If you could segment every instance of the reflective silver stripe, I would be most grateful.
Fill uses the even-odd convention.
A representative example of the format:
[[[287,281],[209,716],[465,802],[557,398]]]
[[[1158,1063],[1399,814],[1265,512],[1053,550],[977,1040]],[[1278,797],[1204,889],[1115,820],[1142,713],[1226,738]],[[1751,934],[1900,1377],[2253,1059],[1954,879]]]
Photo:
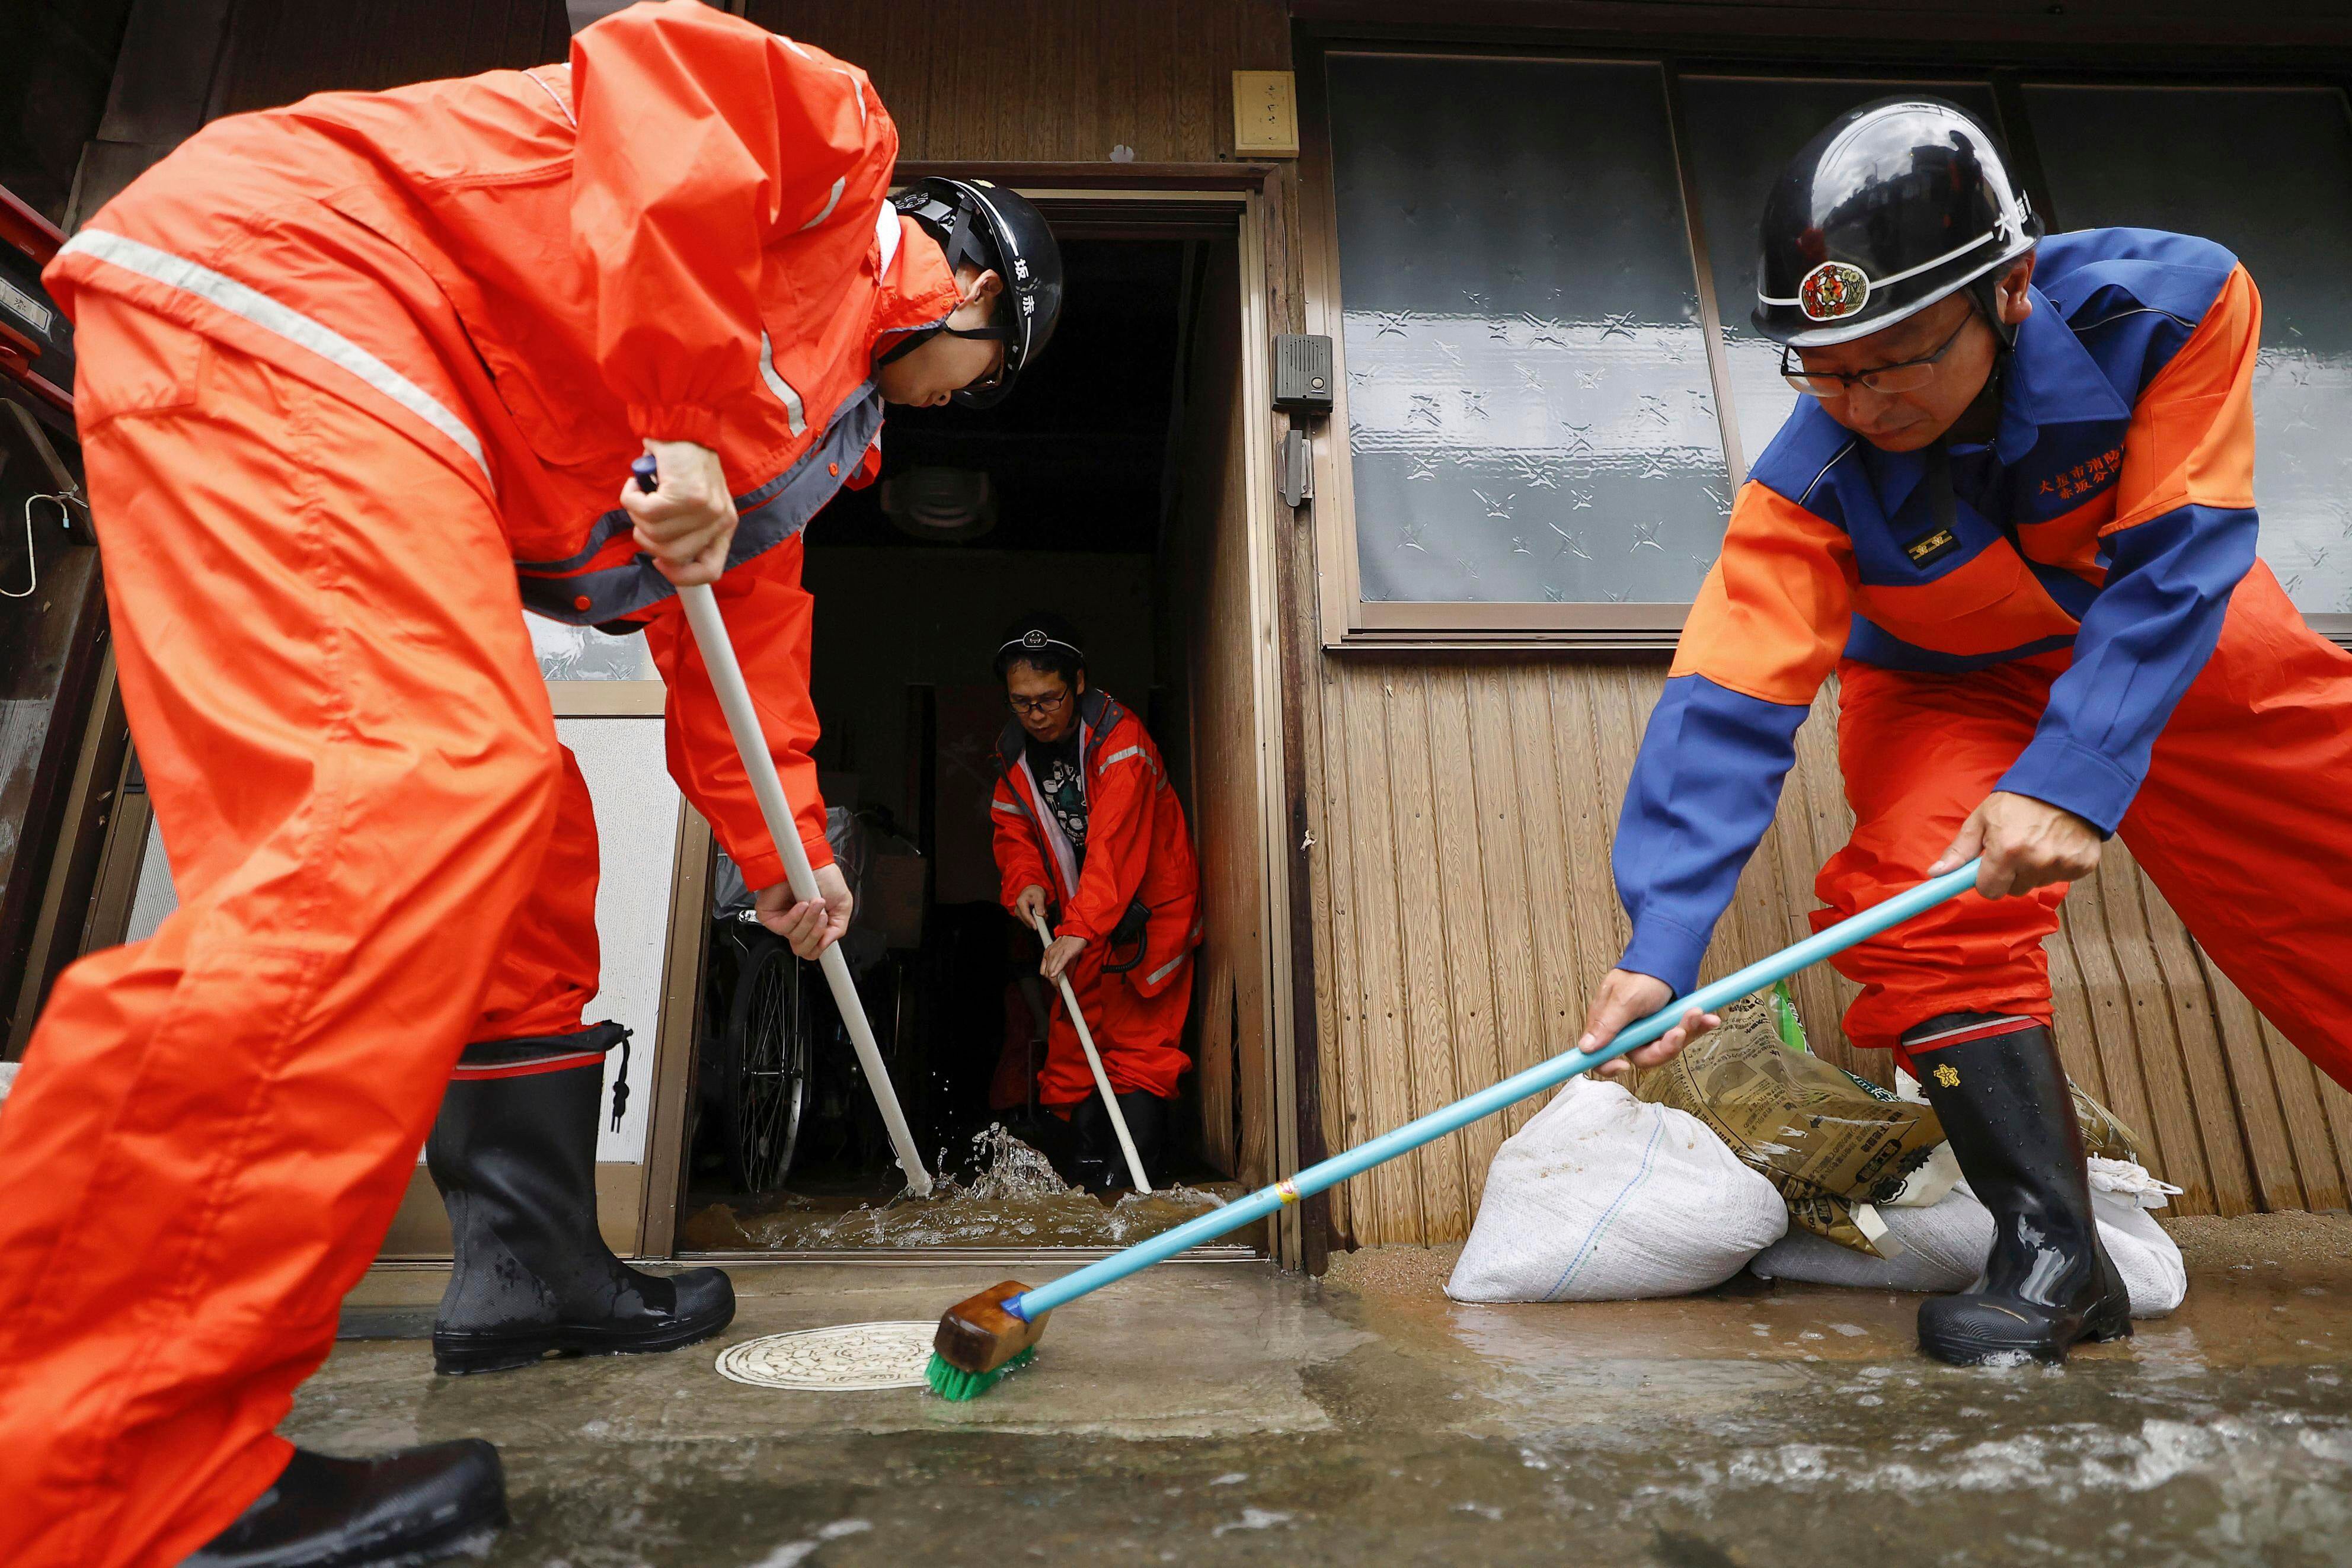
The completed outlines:
[[[801,227],[803,232],[820,225],[832,214],[845,189],[845,176],[838,177],[833,183],[826,202],[819,213]]]
[[[1902,1041],[1906,1048],[1916,1048],[1956,1036],[1979,1031],[2031,1027],[2036,1020],[2018,1016],[1997,1016],[1979,1019],[1974,1022],[1916,1038],[1906,1038]]]
[[[1160,768],[1140,746],[1129,746],[1124,752],[1110,752],[1094,770],[1094,776],[1098,779],[1109,770],[1111,762],[1127,762],[1129,757],[1143,757],[1143,767],[1147,767],[1155,774]]]
[[[1027,814],[1024,809],[1017,804],[1002,800],[992,800],[992,806],[994,810],[1023,817]]]
[[[796,437],[803,434],[806,428],[803,406],[798,392],[781,376],[773,365],[772,340],[763,329],[760,339],[760,368],[763,382],[785,407],[790,433]]]
[[[452,1080],[476,1080],[513,1076],[535,1075],[586,1066],[603,1061],[609,1053],[608,1049],[493,1064],[458,1065],[451,1070]]]
[[[189,260],[111,232],[85,228],[61,247],[59,255],[85,255],[208,301],[329,361],[415,414],[461,447],[495,486],[482,444],[473,431],[450,410],[376,356],[330,328],[243,283]]]
[[[740,521],[726,563],[731,570],[799,534],[813,514],[839,490],[842,482],[833,468],[850,462],[871,443],[881,423],[882,402],[871,382],[862,383],[831,416],[822,434],[782,473],[736,500]],[[649,563],[640,560],[614,567],[573,572],[567,563],[518,563],[522,601],[528,609],[566,624],[596,625],[624,617],[674,595],[674,587]],[[609,522],[617,529],[627,525],[625,512],[615,512],[599,520],[598,532]]]
[[[899,245],[902,233],[898,212],[888,201],[881,203],[877,217],[877,237],[880,251],[878,276],[887,276]]]
[[[1169,977],[1190,957],[1189,952],[1181,953],[1157,970],[1151,972],[1145,977],[1145,985],[1157,985]]]
[[[576,130],[578,122],[568,103],[546,82],[531,70],[524,70],[523,74],[540,87],[553,100],[567,121]]]
[[[1874,290],[1911,278],[1991,243],[2004,243],[2011,236],[2022,235],[2030,216],[2021,205],[2012,202],[1996,219],[1992,230],[1940,255],[1899,272],[1874,278],[1864,273],[1868,288]],[[1781,298],[1761,295],[1759,289],[1759,298],[1761,303],[1778,306],[1801,306],[1801,298]]]
[[[861,126],[865,125],[867,116],[864,99],[864,93],[856,75],[847,68],[837,65],[831,68],[851,82],[860,113]],[[778,40],[803,58],[814,60],[808,50],[791,38],[780,36]]]

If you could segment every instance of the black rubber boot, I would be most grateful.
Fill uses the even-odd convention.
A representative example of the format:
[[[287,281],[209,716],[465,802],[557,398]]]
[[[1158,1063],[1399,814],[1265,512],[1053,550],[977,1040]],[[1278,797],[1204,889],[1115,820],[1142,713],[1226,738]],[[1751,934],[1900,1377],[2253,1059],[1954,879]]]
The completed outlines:
[[[1981,1277],[1969,1291],[1925,1301],[1918,1318],[1920,1347],[1934,1358],[1962,1366],[2021,1357],[2058,1364],[2080,1340],[2107,1341],[2131,1333],[2128,1291],[2098,1240],[2081,1135],[2069,1086],[2047,1029],[2031,1021],[1959,1013],[1930,1019],[1905,1036],[1916,1071],[1970,1188],[1995,1218],[1995,1237]]]
[[[1079,1185],[1097,1190],[1132,1186],[1132,1176],[1100,1096],[1097,1092],[1074,1108],[1070,1123],[1077,1143],[1074,1164]],[[1144,1091],[1118,1094],[1118,1102],[1147,1176],[1156,1184],[1167,1119],[1166,1102]]]
[[[607,1023],[573,1035],[469,1045],[448,1090],[426,1148],[428,1166],[450,1215],[456,1260],[432,1335],[436,1370],[450,1375],[523,1366],[552,1352],[571,1355],[660,1352],[691,1344],[721,1332],[732,1319],[735,1301],[728,1276],[709,1267],[661,1277],[628,1269],[614,1257],[598,1232],[593,1179],[603,1057],[627,1031]],[[614,1096],[615,1119],[625,1100],[625,1079]]]
[[[333,1458],[298,1448],[278,1478],[232,1525],[182,1564],[182,1568],[407,1568],[462,1553],[479,1552],[508,1521],[500,1460],[495,1448],[479,1438],[410,1448],[367,1459]]]
[[[1117,1099],[1145,1171],[1155,1187],[1166,1185],[1162,1164],[1169,1103],[1147,1092],[1132,1092],[1118,1095]]]

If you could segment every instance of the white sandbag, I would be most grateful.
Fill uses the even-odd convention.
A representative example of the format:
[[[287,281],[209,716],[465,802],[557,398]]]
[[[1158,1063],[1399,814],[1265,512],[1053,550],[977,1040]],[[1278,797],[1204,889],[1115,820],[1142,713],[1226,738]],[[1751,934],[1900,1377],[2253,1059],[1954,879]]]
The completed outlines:
[[[1539,1301],[1640,1299],[1684,1294],[1722,1283],[1787,1230],[1787,1207],[1773,1184],[1744,1165],[1704,1122],[1682,1111],[1642,1102],[1616,1082],[1575,1079],[1496,1152],[1474,1228],[1446,1288],[1449,1297],[1465,1301]]]
[[[1794,1229],[1754,1260],[1750,1269],[1760,1277],[1884,1290],[1943,1292],[1965,1290],[1977,1279],[1994,1236],[1992,1217],[1963,1185],[1950,1186],[1939,1200],[1927,1207],[1880,1207],[1879,1217],[1900,1249],[1896,1256],[1885,1259],[1846,1248],[1816,1234]]]
[[[1874,1258],[1805,1232],[1793,1231],[1755,1259],[1751,1270],[1760,1277],[1855,1287],[1943,1293],[1968,1290],[1976,1282],[1994,1236],[1992,1218],[1963,1183],[1930,1208],[1883,1207],[1880,1215],[1905,1249],[1896,1259]],[[2186,1293],[2185,1266],[2178,1247],[2147,1212],[2173,1191],[2135,1164],[2094,1158],[2091,1165],[2093,1204],[2102,1243],[2127,1287],[2134,1318],[2163,1317],[2179,1307]]]
[[[2135,1163],[2093,1157],[2089,1162],[2094,1207],[2099,1221],[2101,1241],[2128,1287],[2134,1318],[2163,1317],[2178,1308],[2186,1297],[2186,1266],[2178,1246],[2149,1212],[2181,1189],[2165,1185]]]

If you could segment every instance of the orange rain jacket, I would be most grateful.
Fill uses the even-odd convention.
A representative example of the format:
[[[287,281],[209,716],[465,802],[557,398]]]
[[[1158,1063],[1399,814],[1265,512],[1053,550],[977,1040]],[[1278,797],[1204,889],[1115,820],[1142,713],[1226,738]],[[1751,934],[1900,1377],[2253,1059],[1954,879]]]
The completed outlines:
[[[96,215],[51,264],[43,281],[69,314],[80,291],[106,292],[233,345],[368,410],[463,473],[501,517],[528,608],[565,622],[643,624],[666,682],[671,770],[757,887],[782,881],[782,870],[667,580],[638,558],[617,495],[644,438],[698,442],[719,452],[742,515],[720,597],[814,864],[830,863],[811,749],[818,730],[807,692],[810,611],[790,542],[842,484],[873,476],[882,410],[869,371],[877,337],[943,320],[957,293],[938,247],[887,204],[898,134],[863,70],[691,0],[668,0],[620,12],[575,37],[568,65],[436,81],[375,94],[336,93],[212,123]]]
[[[1090,689],[1079,700],[1079,758],[1089,812],[1084,866],[1080,869],[1041,799],[1025,758],[1024,733],[1017,723],[1008,725],[997,745],[998,779],[993,796],[994,851],[1002,882],[1002,902],[1008,911],[1029,884],[1046,887],[1059,911],[1055,933],[1082,938],[1098,954],[1133,903],[1144,904],[1143,952],[1125,978],[1143,997],[1155,996],[1169,986],[1202,936],[1197,912],[1199,875],[1185,819],[1156,746],[1139,719],[1108,695]]]

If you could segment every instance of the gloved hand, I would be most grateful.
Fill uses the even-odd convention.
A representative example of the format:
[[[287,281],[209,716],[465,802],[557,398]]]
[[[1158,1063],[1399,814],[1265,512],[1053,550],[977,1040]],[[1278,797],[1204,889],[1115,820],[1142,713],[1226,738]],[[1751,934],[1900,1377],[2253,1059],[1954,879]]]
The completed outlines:
[[[644,446],[657,462],[656,488],[646,493],[634,477],[624,484],[619,501],[635,524],[635,538],[639,548],[654,557],[656,567],[677,586],[715,583],[723,571],[738,517],[717,453],[693,443],[646,441]]]

